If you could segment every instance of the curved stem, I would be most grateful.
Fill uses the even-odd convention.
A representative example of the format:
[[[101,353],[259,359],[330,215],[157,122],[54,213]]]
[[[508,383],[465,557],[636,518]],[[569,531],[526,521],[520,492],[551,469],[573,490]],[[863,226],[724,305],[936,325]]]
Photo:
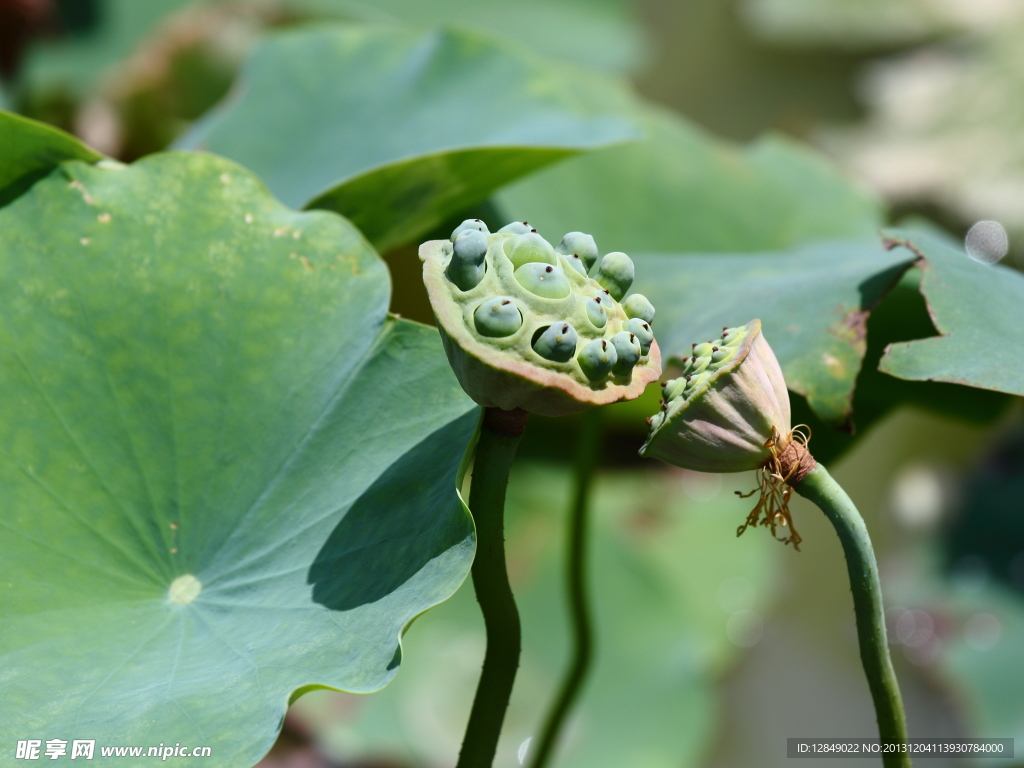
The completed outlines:
[[[858,511],[848,496],[822,465],[818,464],[795,487],[796,492],[814,502],[832,522],[843,546],[854,603],[861,658],[875,707],[880,739],[884,742],[907,743],[907,730],[901,696],[889,654],[881,589],[875,556],[866,526]],[[912,764],[908,754],[887,754],[882,757],[885,768],[907,768]]]
[[[597,459],[601,433],[600,412],[597,408],[584,413],[576,447],[574,466],[576,481],[566,540],[566,582],[569,600],[574,645],[572,659],[563,679],[558,695],[549,710],[531,762],[531,768],[545,768],[556,745],[563,725],[578,697],[590,667],[593,654],[593,626],[587,594],[587,542],[589,494]]]
[[[509,470],[528,415],[522,411],[505,412],[489,408],[485,412],[476,445],[469,504],[476,525],[477,550],[472,569],[473,584],[485,623],[487,646],[481,674],[456,768],[488,768],[492,765],[519,662],[521,639],[520,620],[507,575],[504,547],[503,515]]]

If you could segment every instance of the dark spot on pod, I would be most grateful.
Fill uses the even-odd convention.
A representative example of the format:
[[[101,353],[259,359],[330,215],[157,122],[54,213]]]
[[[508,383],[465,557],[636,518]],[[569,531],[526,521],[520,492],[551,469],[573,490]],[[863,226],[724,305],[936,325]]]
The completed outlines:
[[[697,361],[697,357],[695,356],[691,358],[692,363]]]
[[[504,300],[502,303],[502,305],[507,305],[511,303],[509,300]]]
[[[692,346],[692,348],[695,348],[697,345],[697,343],[693,343]]]
[[[726,327],[723,327],[723,331],[727,331],[728,329],[727,325]]]
[[[635,342],[635,338],[634,334],[630,333],[629,338],[631,342]]]
[[[643,327],[644,329],[649,331],[650,330],[650,326],[646,323],[643,323]]]
[[[482,223],[482,220],[480,219],[474,219],[474,221]]]
[[[601,303],[601,297],[597,296],[599,297],[595,297],[595,302],[599,304]]]
[[[527,221],[523,221],[522,223],[524,226],[528,226],[528,222]]]
[[[606,295],[610,295],[610,291],[606,290],[603,290],[603,291]]]
[[[535,233],[538,231],[535,229],[531,228],[531,233]]]
[[[549,273],[553,271],[553,267],[549,266],[547,266],[545,270],[548,274]]]
[[[653,420],[652,417],[649,417],[645,419],[645,420],[649,427],[651,425]]]
[[[659,384],[663,387],[667,386],[668,381],[664,381]]]
[[[567,333],[569,328],[568,324],[564,324],[566,325],[563,325],[562,333]]]
[[[605,350],[607,349],[607,342],[606,340],[602,340],[602,349]]]
[[[691,379],[691,377],[692,376],[689,375],[685,376],[686,381],[688,381],[688,383]]]
[[[668,406],[667,403],[662,402],[661,409],[666,411]]]
[[[713,353],[715,351],[718,351],[719,348],[717,346],[713,346],[712,349]]]

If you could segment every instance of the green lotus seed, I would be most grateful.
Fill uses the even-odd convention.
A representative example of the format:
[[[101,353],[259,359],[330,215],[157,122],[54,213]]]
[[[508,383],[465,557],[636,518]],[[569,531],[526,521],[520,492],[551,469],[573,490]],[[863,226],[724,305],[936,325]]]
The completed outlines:
[[[565,298],[570,295],[571,289],[567,278],[563,270],[559,267],[543,263],[527,263],[515,270],[514,275],[518,282],[527,290],[541,297],[555,299]]]
[[[699,358],[711,355],[713,344],[708,342],[693,345],[692,350],[692,355]]]
[[[635,335],[627,331],[621,331],[611,338],[611,342],[616,351],[617,361],[613,369],[614,375],[623,376],[629,374],[640,359],[642,353],[640,344]]]
[[[555,266],[559,266],[558,257],[554,250],[538,233],[533,232],[520,235],[506,240],[503,245],[504,252],[511,262],[514,268],[518,268],[527,263],[533,262],[549,264]]]
[[[575,254],[563,255],[564,260],[577,272],[583,277],[587,277],[587,270],[583,262],[579,256]]]
[[[563,237],[556,249],[558,253],[568,256],[573,255],[578,256],[585,267],[585,273],[589,273],[598,258],[599,254],[594,238],[590,235],[580,232],[570,232]]]
[[[617,301],[621,300],[632,284],[634,277],[634,267],[632,261],[624,252],[613,252],[605,255],[600,263],[600,267],[595,278]]]
[[[693,364],[691,371],[691,376],[693,376],[704,373],[708,368],[711,362],[711,357],[709,356],[697,357]]]
[[[558,362],[566,362],[571,359],[575,353],[578,340],[578,336],[576,331],[570,323],[556,323],[543,329],[539,329],[535,336],[532,346],[535,352],[546,359]]]
[[[467,291],[479,284],[486,271],[485,258],[488,248],[487,236],[481,231],[474,229],[467,229],[460,232],[455,240],[452,257],[446,269],[445,275],[461,290]]]
[[[604,302],[600,296],[587,299],[585,303],[588,318],[595,328],[602,329],[607,325],[607,313]]]
[[[592,381],[604,378],[617,363],[617,353],[614,345],[603,339],[590,341],[579,353],[577,360],[584,374]]]
[[[729,360],[734,356],[736,350],[734,348],[726,346],[721,346],[716,349],[713,349],[711,357],[713,364],[723,364]]]
[[[476,329],[481,335],[489,337],[505,337],[513,334],[521,327],[523,320],[521,312],[511,297],[499,296],[485,301],[475,310],[474,317]]]
[[[479,219],[467,219],[454,229],[450,238],[452,242],[455,242],[460,233],[469,230],[481,232],[485,236],[490,233],[485,223]]]
[[[639,318],[652,325],[655,315],[655,309],[648,299],[642,294],[636,293],[627,297],[622,304],[623,309],[629,318]]]
[[[649,352],[654,336],[649,323],[639,318],[630,318],[623,326],[624,330],[634,334],[637,338],[640,344],[642,351],[645,355]]]
[[[686,387],[687,383],[685,377],[679,377],[679,378],[668,381],[664,389],[663,394],[665,400],[670,401],[682,394]]]
[[[524,234],[537,231],[524,221],[522,222],[512,222],[499,229],[497,233],[509,233],[517,235]]]

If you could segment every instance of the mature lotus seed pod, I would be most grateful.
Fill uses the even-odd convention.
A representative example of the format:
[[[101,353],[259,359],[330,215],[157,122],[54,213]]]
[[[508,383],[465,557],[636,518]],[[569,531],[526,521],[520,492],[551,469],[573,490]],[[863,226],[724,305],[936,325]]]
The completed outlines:
[[[591,235],[580,232],[570,232],[563,237],[556,249],[558,253],[568,256],[575,255],[580,259],[585,268],[585,273],[589,273],[599,256],[599,252],[594,239]]]
[[[422,244],[419,255],[424,263],[424,280],[449,361],[462,386],[474,400],[484,406],[509,410],[517,408],[545,415],[560,415],[599,405],[638,397],[646,385],[660,376],[661,358],[657,342],[643,334],[642,319],[631,332],[625,325],[632,320],[608,288],[586,274],[586,258],[598,254],[589,236],[565,237],[562,242],[586,246],[562,255],[526,224],[515,223],[489,235],[473,226],[456,235],[455,243],[445,239]],[[630,261],[623,253],[609,260],[609,275]],[[482,260],[475,263],[482,234],[488,246]],[[470,263],[477,271],[465,276],[464,263]]]
[[[789,397],[779,364],[762,334],[760,320],[753,320],[745,326],[725,330],[722,337],[707,344],[708,355],[693,361],[693,354],[682,363],[688,380],[681,392],[674,386],[662,410],[650,418],[651,429],[641,453],[680,467],[705,472],[731,472],[757,469],[773,456],[767,446],[770,439],[788,439],[791,431]],[[695,345],[694,352],[702,350],[705,345]]]
[[[643,353],[646,354],[649,349],[654,337],[651,327],[647,322],[639,318],[631,318],[623,325],[625,330],[635,335],[640,344]]]
[[[578,336],[576,331],[570,323],[556,323],[544,329],[538,329],[532,346],[536,353],[547,359],[558,362],[566,362],[572,358],[576,351]]]
[[[514,334],[522,325],[523,321],[522,314],[512,298],[505,296],[500,296],[483,302],[474,312],[474,326],[481,335],[489,337],[505,337]]]
[[[628,375],[639,360],[643,353],[639,341],[634,334],[627,331],[622,331],[614,335],[611,340],[617,354],[617,362],[613,369],[613,374],[620,376]]]
[[[580,353],[577,359],[585,375],[592,380],[600,380],[606,377],[610,373],[617,363],[617,353],[614,345],[605,339],[591,341]]]
[[[527,263],[516,269],[514,275],[519,284],[532,293],[541,297],[553,299],[560,299],[568,297],[572,291],[565,272],[561,268],[542,263]]]
[[[596,329],[602,329],[607,325],[608,319],[606,308],[606,303],[601,296],[596,296],[586,300],[585,305],[588,319]]]
[[[535,232],[530,232],[507,239],[504,243],[503,248],[506,255],[512,263],[513,267],[517,268],[527,263],[545,263],[555,266],[559,265],[558,257],[551,245]]]
[[[505,234],[513,234],[515,235],[524,234],[537,231],[524,221],[522,222],[515,221],[508,224],[498,230],[498,233]]]
[[[622,303],[623,308],[627,316],[631,318],[639,318],[652,325],[655,314],[655,309],[644,295],[636,293],[629,296]]]
[[[601,261],[600,266],[595,278],[610,294],[617,301],[621,301],[631,286],[634,278],[634,266],[631,260],[626,254],[619,252],[613,252],[605,255]]]
[[[453,231],[450,238],[454,243],[461,232],[468,230],[480,231],[483,235],[490,235],[489,231],[485,223],[479,219],[466,219],[458,226]]]
[[[446,270],[446,274],[450,280],[462,290],[467,291],[478,285],[485,272],[485,266],[484,261],[488,247],[487,236],[481,231],[474,229],[464,229],[458,233],[453,246],[453,256]]]

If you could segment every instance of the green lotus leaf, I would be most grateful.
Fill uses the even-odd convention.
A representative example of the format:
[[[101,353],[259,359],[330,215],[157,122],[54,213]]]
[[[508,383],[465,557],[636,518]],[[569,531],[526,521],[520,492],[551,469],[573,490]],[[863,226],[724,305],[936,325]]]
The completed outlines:
[[[637,137],[639,133],[623,115],[628,101],[621,84],[464,31],[442,30],[421,34],[393,28],[334,26],[287,32],[273,36],[256,50],[244,68],[234,95],[198,123],[176,146],[208,150],[234,159],[256,172],[287,205],[332,209],[347,216],[382,251],[412,241],[457,212],[481,200],[502,184],[577,152]]]
[[[15,198],[41,178],[47,175],[61,162],[75,159],[90,162],[99,160],[103,157],[70,135],[48,125],[8,112],[0,111],[0,207]]]
[[[999,264],[983,264],[969,258],[962,247],[928,234],[908,231],[887,233],[893,241],[908,242],[920,256],[921,282],[920,286],[939,336],[890,345],[879,367],[884,372],[903,379],[947,382],[1024,396],[1024,326],[1019,318],[1024,304],[1024,274]],[[899,248],[904,252],[916,257],[909,249]]]
[[[249,172],[208,154],[171,153],[116,167],[67,162],[0,211],[0,490],[3,501],[0,543],[0,721],[6,755],[18,739],[95,739],[97,766],[124,762],[100,756],[102,745],[204,745],[212,748],[209,766],[251,766],[272,746],[290,698],[314,686],[368,693],[388,684],[401,660],[400,633],[415,616],[454,593],[468,572],[474,549],[473,523],[454,490],[460,457],[474,430],[476,411],[449,371],[435,330],[388,316],[389,280],[384,264],[352,226],[331,212],[296,213],[278,204]]]

